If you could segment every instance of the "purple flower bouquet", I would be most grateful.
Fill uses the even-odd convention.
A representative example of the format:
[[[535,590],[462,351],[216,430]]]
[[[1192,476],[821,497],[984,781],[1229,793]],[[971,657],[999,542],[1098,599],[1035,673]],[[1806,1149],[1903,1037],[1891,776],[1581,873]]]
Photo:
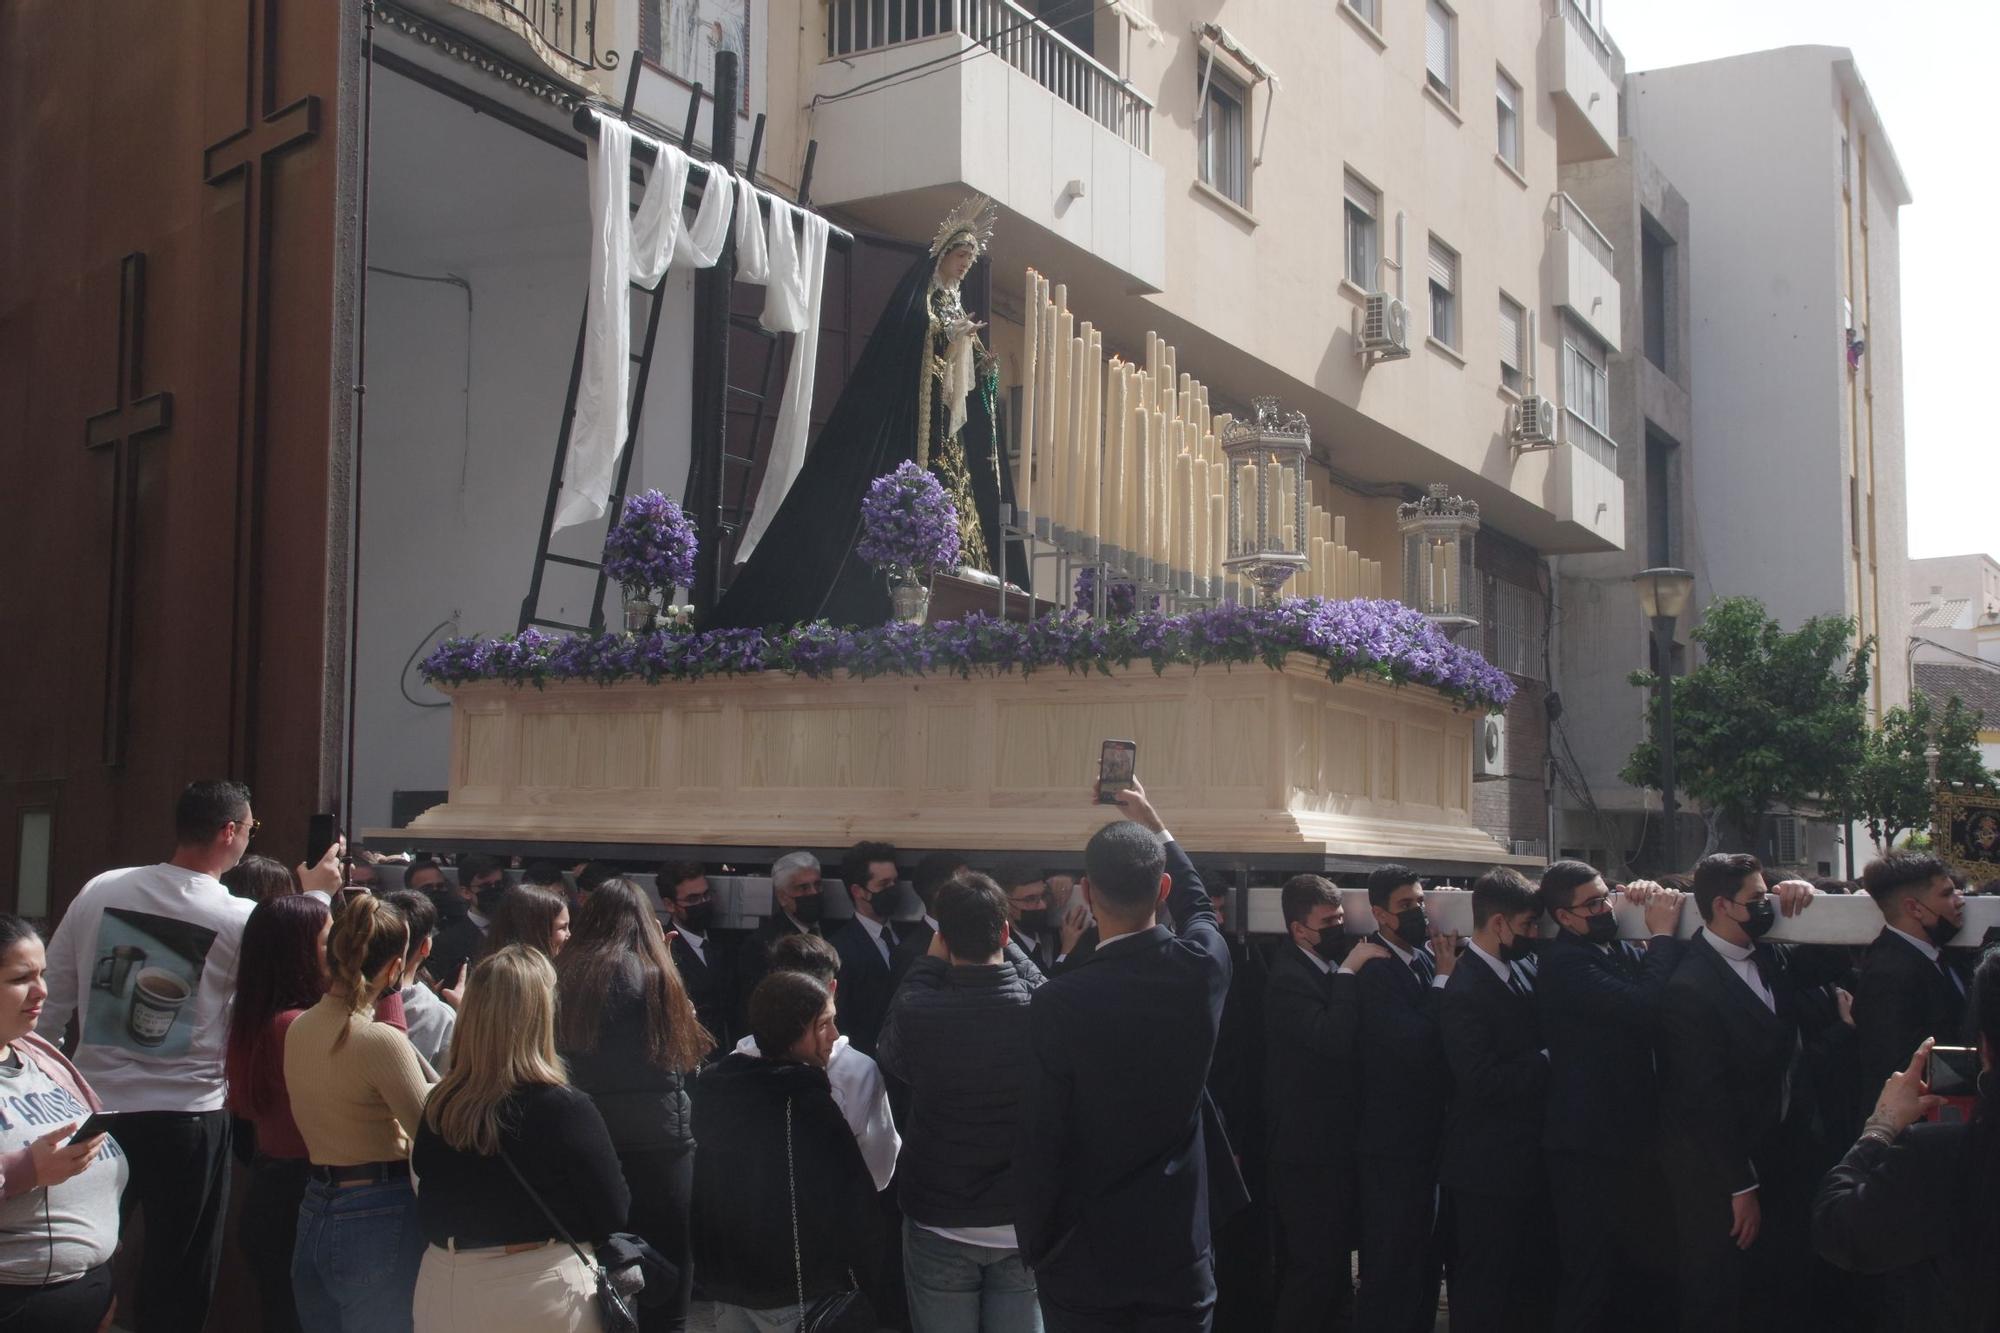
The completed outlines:
[[[626,499],[620,519],[608,531],[603,552],[605,572],[623,586],[629,599],[644,599],[655,593],[671,596],[674,589],[693,584],[698,543],[694,527],[677,503],[654,489]]]
[[[862,502],[863,534],[855,550],[860,557],[894,581],[927,582],[937,574],[957,569],[960,553],[958,512],[935,477],[912,461],[905,461],[894,471],[872,481]]]

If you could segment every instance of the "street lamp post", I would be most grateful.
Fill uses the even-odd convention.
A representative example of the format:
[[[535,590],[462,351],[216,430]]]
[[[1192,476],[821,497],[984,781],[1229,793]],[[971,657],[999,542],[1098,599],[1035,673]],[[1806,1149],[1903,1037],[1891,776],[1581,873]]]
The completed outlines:
[[[1663,819],[1662,845],[1664,862],[1671,872],[1679,868],[1677,841],[1677,785],[1673,707],[1672,650],[1677,619],[1687,608],[1694,582],[1691,572],[1673,567],[1656,567],[1640,571],[1634,578],[1642,612],[1650,623],[1654,651],[1659,704],[1657,741],[1659,750]]]

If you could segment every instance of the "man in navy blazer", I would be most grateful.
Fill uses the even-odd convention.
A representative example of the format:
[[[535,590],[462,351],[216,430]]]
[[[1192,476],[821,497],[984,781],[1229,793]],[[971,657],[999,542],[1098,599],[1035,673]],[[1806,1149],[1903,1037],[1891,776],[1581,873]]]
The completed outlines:
[[[1137,784],[1116,797],[1123,819],[1100,830],[1086,847],[1083,892],[1100,926],[1098,949],[1038,989],[1030,1009],[1029,1096],[1015,1168],[1017,1234],[1023,1256],[1035,1271],[1045,1323],[1052,1333],[1116,1329],[1204,1333],[1212,1326],[1215,1286],[1211,1238],[1214,1226],[1246,1202],[1240,1175],[1205,1087],[1231,976],[1230,956],[1207,895],[1188,861]],[[1162,902],[1180,926],[1177,935],[1155,921]]]
[[[1969,976],[1941,948],[1962,928],[1964,899],[1944,862],[1929,853],[1893,852],[1866,866],[1862,882],[1887,922],[1861,962],[1852,1011],[1859,1047],[1861,1090],[1873,1094],[1890,1075],[1902,1069],[1924,1037],[1945,1045],[1969,1044]]]
[[[1643,946],[1617,939],[1616,893],[1588,863],[1566,859],[1551,866],[1540,880],[1539,901],[1559,929],[1543,950],[1536,985],[1544,1041],[1549,1051],[1550,1081],[1542,1140],[1561,1256],[1552,1329],[1559,1333],[1592,1333],[1608,1327],[1637,1327],[1643,1322],[1641,1270],[1658,1269],[1640,1251],[1665,1201],[1653,1145],[1658,1093],[1654,1048],[1659,1032],[1662,996],[1687,944],[1673,935],[1687,895],[1644,880],[1624,886],[1623,896],[1642,907],[1649,942]]]
[[[854,917],[830,938],[842,958],[841,981],[836,998],[838,1027],[856,1049],[873,1057],[896,987],[897,974],[893,961],[900,934],[892,919],[900,892],[896,849],[884,842],[860,842],[848,851],[842,863],[843,878],[854,908]]]

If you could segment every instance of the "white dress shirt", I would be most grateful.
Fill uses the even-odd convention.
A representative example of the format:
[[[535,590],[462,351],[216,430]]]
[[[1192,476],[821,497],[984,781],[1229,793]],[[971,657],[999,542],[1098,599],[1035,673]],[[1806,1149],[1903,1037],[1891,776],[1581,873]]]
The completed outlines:
[[[875,1059],[853,1048],[845,1034],[836,1039],[827,1069],[832,1095],[855,1139],[878,1191],[888,1188],[902,1144],[888,1101],[885,1083]],[[736,1052],[761,1057],[754,1036],[745,1036],[735,1045]]]
[[[869,934],[882,954],[885,964],[893,961],[890,947],[884,937],[885,923],[870,918],[857,912],[855,918]]]
[[[672,926],[682,943],[686,944],[695,955],[699,961],[706,965],[705,940],[703,936],[695,933],[684,926]]]
[[[1755,964],[1753,947],[1736,945],[1709,932],[1704,928],[1702,932],[1710,944],[1728,964],[1733,972],[1752,990],[1768,1009],[1775,1013],[1775,997],[1765,983]]]
[[[1406,950],[1387,935],[1377,932],[1381,941],[1400,961],[1405,968],[1409,969],[1416,955],[1415,951]],[[1432,988],[1443,988],[1448,980],[1448,975],[1441,970],[1435,970],[1431,983]],[[1436,959],[1433,960],[1434,969]]]
[[[1514,974],[1510,966],[1487,952],[1475,941],[1468,941],[1469,951],[1485,962],[1502,982],[1512,987],[1514,980]]]

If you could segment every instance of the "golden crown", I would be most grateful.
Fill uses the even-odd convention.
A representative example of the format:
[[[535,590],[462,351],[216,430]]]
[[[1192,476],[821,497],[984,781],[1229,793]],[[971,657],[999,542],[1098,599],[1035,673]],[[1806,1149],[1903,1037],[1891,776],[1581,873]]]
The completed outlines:
[[[998,207],[985,195],[975,195],[966,199],[944,219],[937,230],[930,248],[932,257],[940,256],[962,240],[968,240],[977,255],[983,255],[991,245],[998,217]]]

